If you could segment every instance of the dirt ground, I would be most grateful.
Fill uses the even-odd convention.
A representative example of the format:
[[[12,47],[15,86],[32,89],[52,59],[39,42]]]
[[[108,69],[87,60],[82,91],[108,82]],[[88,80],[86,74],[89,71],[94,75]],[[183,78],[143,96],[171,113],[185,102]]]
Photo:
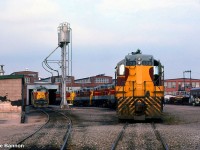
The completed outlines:
[[[21,121],[21,114],[19,113],[0,113],[0,150],[2,147],[3,149],[5,144],[15,144],[19,142],[22,139],[27,136],[41,126],[45,121],[46,117],[39,112],[31,112],[27,114],[26,115],[26,119],[24,124],[20,123]]]

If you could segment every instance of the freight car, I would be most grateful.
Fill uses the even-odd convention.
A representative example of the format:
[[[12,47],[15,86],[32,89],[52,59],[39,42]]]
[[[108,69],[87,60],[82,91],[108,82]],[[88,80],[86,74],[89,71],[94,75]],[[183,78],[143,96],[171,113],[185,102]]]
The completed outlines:
[[[48,89],[42,86],[41,86],[39,87],[38,87],[34,89],[33,90],[31,94],[31,98],[32,104],[34,107],[47,107],[49,104],[49,94]]]
[[[154,59],[153,55],[148,55],[142,54],[139,48],[137,51],[130,54],[126,55],[124,59],[119,62],[116,67],[116,81],[115,92],[117,103],[117,115],[120,120],[125,119],[142,120],[158,118],[161,118],[163,109],[164,93],[164,68],[158,60]]]

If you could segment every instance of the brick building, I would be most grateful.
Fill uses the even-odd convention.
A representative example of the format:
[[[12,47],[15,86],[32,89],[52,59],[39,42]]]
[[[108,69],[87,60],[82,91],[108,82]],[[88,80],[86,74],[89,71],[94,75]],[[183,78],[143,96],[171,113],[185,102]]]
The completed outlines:
[[[175,95],[176,91],[187,91],[189,92],[191,88],[200,87],[200,79],[180,78],[176,78],[174,79],[167,79],[164,81],[165,91],[165,95]]]
[[[80,87],[93,87],[104,84],[112,84],[112,77],[110,76],[105,76],[105,74],[100,74],[98,75],[85,78],[77,79],[73,82]]]
[[[39,80],[38,76],[38,72],[30,71],[20,71],[18,72],[14,72],[10,75],[23,75],[24,77],[25,84],[33,83]]]
[[[24,95],[23,96],[24,90],[24,79],[22,75],[2,75],[4,76],[0,76],[0,108],[0,112],[21,112],[21,105],[25,104],[23,103]]]
[[[30,71],[26,70],[24,71],[13,72],[11,75],[16,75],[14,76],[21,75],[22,75],[24,79],[24,94],[23,92],[24,98],[24,102],[26,106],[27,92],[27,85],[32,84],[33,84],[39,80],[38,76],[38,72]]]
[[[104,84],[112,84],[113,82],[112,77],[110,76],[105,76],[105,74],[100,74],[98,75],[89,77],[78,79],[75,80],[74,76],[68,76],[67,79],[66,83],[67,89],[67,90],[71,91],[69,90],[74,90],[86,87],[93,87]],[[60,83],[61,85],[61,76],[57,77],[59,76],[55,76],[47,78],[41,80],[41,81],[50,83],[51,82],[56,84]]]

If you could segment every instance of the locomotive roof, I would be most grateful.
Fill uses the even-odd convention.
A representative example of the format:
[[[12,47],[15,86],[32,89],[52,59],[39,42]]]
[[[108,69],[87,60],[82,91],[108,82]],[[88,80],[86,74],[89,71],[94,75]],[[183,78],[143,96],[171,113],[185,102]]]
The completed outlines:
[[[129,61],[133,61],[137,59],[137,58],[141,58],[143,60],[153,60],[153,56],[152,55],[140,54],[135,54],[131,55],[127,55],[126,54],[125,59]]]
[[[134,61],[138,59],[139,58],[143,60],[144,61],[151,61],[149,60],[153,61],[154,60],[153,55],[141,54],[142,53],[136,54],[138,53],[131,53],[133,54],[126,55],[125,58],[126,59],[124,59],[117,63],[119,64],[116,65],[125,64],[127,60],[128,61]]]
[[[196,87],[198,88],[192,88],[191,91],[196,91],[200,90],[200,87]]]

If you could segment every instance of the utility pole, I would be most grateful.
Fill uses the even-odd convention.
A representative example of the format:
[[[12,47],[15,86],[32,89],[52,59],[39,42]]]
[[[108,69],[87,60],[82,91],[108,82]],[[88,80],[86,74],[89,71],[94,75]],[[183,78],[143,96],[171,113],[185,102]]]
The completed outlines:
[[[67,72],[68,68],[70,67],[69,62],[70,64],[69,56],[68,58],[69,53],[67,53],[66,48],[67,46],[70,42],[70,24],[65,22],[63,23],[61,23],[58,27],[58,44],[61,48],[61,69],[62,75],[61,79],[62,83],[62,96],[61,107],[66,107],[64,106],[68,107],[68,104],[66,98],[66,89],[67,73],[69,76],[69,72]]]
[[[183,72],[184,85],[184,92],[185,90],[185,73],[190,73],[190,88],[192,88],[191,77],[191,70],[188,70]]]

